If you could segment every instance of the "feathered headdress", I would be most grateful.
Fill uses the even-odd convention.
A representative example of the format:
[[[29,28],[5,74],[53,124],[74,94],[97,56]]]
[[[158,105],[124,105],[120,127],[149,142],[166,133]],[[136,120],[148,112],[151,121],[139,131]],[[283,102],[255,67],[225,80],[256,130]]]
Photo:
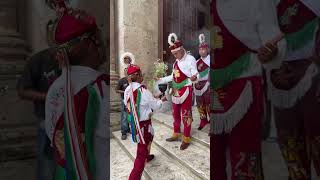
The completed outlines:
[[[124,61],[125,57],[129,57],[130,59],[130,63],[128,64],[135,64],[135,56],[130,52],[126,52],[122,54],[120,60],[121,66],[126,66],[125,62]]]
[[[178,39],[177,35],[175,33],[171,33],[170,35],[169,33],[168,40],[168,44],[170,45],[169,48],[171,51],[172,52],[176,51],[181,49],[183,45],[181,41],[179,40]]]
[[[205,42],[205,35],[204,34],[200,34],[199,37],[199,48],[208,48],[208,44]]]

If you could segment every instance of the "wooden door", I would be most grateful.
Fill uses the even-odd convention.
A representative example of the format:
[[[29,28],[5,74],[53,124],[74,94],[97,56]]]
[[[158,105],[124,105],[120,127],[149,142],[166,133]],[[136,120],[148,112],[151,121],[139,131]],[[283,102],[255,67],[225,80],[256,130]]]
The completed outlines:
[[[162,31],[161,36],[162,44],[161,46],[164,53],[163,59],[169,66],[171,68],[174,61],[175,60],[171,53],[169,49],[168,39],[168,35],[173,32],[177,34],[178,39],[182,41],[186,50],[191,52],[192,56],[198,57],[198,36],[200,32],[199,30],[203,29],[204,26],[206,26],[209,13],[209,5],[208,0],[163,0],[161,2],[160,9],[162,17],[162,22],[161,20],[162,28],[161,26]]]

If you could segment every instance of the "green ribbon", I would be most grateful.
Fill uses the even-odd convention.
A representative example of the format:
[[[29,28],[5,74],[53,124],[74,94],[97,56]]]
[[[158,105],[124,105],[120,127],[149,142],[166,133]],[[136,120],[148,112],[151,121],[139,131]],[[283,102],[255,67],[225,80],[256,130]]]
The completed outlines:
[[[292,51],[297,50],[303,47],[309,42],[313,40],[316,29],[318,27],[320,18],[315,18],[304,26],[302,29],[296,32],[284,35],[287,42],[287,48]]]
[[[94,137],[96,125],[96,123],[99,117],[100,109],[100,100],[97,92],[92,85],[90,85],[86,87],[89,95],[87,109],[85,117],[85,139],[86,151],[88,159],[88,163],[90,171],[93,176],[93,179],[96,179],[96,173],[95,175],[96,169],[95,163],[94,142]]]
[[[207,75],[208,75],[210,67],[206,68],[204,71],[200,72],[199,71],[199,76],[202,78],[206,76]]]
[[[189,81],[188,78],[183,81],[179,83],[178,83],[174,81],[172,81],[172,87],[177,90],[181,89],[183,87],[187,84],[188,84]]]
[[[236,79],[248,69],[250,62],[250,52],[247,52],[247,53],[243,55],[231,64],[228,66],[224,68],[213,70],[210,71],[211,82],[210,84],[212,89],[218,89],[223,87],[227,84]]]

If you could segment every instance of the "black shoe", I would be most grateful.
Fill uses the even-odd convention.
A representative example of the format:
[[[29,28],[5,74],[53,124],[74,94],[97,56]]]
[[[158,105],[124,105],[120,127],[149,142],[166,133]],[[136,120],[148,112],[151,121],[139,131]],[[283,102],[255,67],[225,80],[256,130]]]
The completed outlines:
[[[152,154],[150,154],[147,158],[147,162],[149,162],[155,158],[156,157]]]
[[[169,142],[179,141],[179,138],[177,137],[169,137],[171,138],[167,138],[166,141]]]
[[[122,140],[126,140],[127,139],[127,135],[126,134],[122,134],[121,138]]]
[[[184,150],[187,149],[190,144],[191,143],[187,143],[183,142],[182,143],[180,147],[180,150]]]

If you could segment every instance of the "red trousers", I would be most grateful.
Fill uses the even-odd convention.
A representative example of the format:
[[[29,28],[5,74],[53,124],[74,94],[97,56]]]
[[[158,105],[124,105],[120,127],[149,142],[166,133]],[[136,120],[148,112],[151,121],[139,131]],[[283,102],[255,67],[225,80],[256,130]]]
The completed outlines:
[[[189,90],[189,94],[188,96],[182,104],[174,104],[173,102],[173,116],[174,120],[173,124],[174,128],[174,133],[176,134],[181,133],[181,128],[180,130],[181,122],[182,121],[183,121],[184,127],[184,133],[183,133],[185,137],[190,137],[191,135],[191,124],[193,120],[192,115],[192,87],[190,87]]]
[[[145,144],[139,143],[138,142],[137,149],[136,158],[134,162],[134,166],[130,174],[129,179],[130,180],[140,180],[147,160],[147,158],[150,154],[150,149],[153,138],[153,136],[149,131],[148,133],[149,125],[151,125],[151,120],[147,120],[149,121],[144,121],[140,122],[140,128],[144,128],[144,136]]]
[[[197,107],[200,117],[200,127],[203,127],[209,123],[208,119],[210,112],[210,92],[209,88],[200,96],[196,96]],[[202,81],[202,82],[197,83],[201,85],[199,86],[202,87],[205,85],[206,81]]]
[[[240,121],[232,130],[229,134],[215,134],[211,135],[210,140],[210,162],[211,166],[210,173],[210,179],[217,180],[227,180],[226,166],[227,160],[227,150],[231,151],[230,152],[230,157],[232,172],[232,180],[236,180],[240,179],[247,180],[262,180],[263,178],[262,164],[261,151],[261,127],[263,104],[263,98],[261,81],[252,81],[253,87],[253,103],[250,108],[246,114]]]
[[[311,88],[302,99],[298,101],[296,105],[291,108],[285,109],[275,108],[275,120],[278,136],[278,141],[282,155],[287,164],[289,179],[294,180],[311,180],[311,163],[312,161],[318,178],[320,175],[320,103],[316,97],[316,91],[320,83],[320,80],[315,80]]]

